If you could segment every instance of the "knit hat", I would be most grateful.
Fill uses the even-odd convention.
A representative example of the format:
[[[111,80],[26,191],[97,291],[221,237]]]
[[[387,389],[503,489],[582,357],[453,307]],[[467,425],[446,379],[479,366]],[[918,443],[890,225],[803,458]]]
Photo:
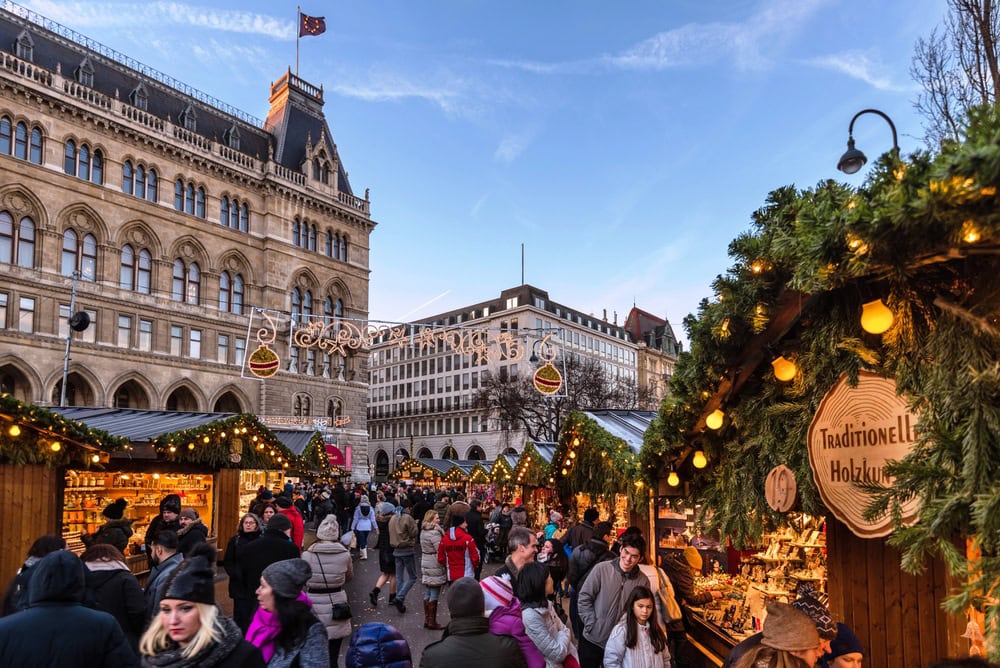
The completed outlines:
[[[692,569],[700,571],[703,567],[703,559],[699,551],[694,546],[688,546],[684,548],[683,553],[684,558],[687,563]]]
[[[270,586],[274,593],[284,598],[293,599],[297,598],[312,575],[312,570],[308,562],[300,558],[294,558],[273,563],[262,571],[262,577]]]
[[[187,507],[182,510],[179,515],[188,519],[195,520],[199,518],[197,511],[191,507]]]
[[[128,504],[125,498],[120,498],[103,509],[102,514],[109,519],[114,520],[119,520],[123,518],[124,511]]]
[[[551,511],[549,517],[550,522],[555,523],[559,522],[564,518],[561,514],[556,511]]]
[[[593,538],[598,539],[602,539],[611,534],[613,527],[609,522],[599,522],[595,527],[593,534]]]
[[[592,523],[596,521],[599,517],[599,511],[595,508],[588,508],[584,513],[583,520]]]
[[[181,500],[178,494],[168,494],[161,500],[159,505],[161,513],[165,511],[169,511],[175,513],[179,513],[181,509]]]
[[[215,601],[215,586],[214,579],[215,573],[211,563],[215,556],[215,549],[204,543],[192,549],[192,555],[181,563],[169,574],[161,599],[174,599],[214,605]]]
[[[485,607],[484,614],[489,615],[495,608],[510,605],[514,597],[511,584],[507,579],[497,576],[489,576],[480,582],[485,601]]]
[[[290,519],[283,514],[277,513],[268,520],[266,528],[272,530],[282,531],[283,532],[292,529],[292,524]]]
[[[763,627],[762,645],[776,649],[790,651],[803,651],[819,648],[820,638],[814,623],[806,614],[788,604],[774,603],[767,606],[767,615]]]
[[[276,502],[279,507],[284,509],[291,508],[292,502],[290,498],[282,494],[277,497]]]
[[[330,493],[326,491],[323,491],[320,496],[325,500],[329,500],[331,497]]]
[[[451,619],[462,617],[483,617],[485,609],[485,602],[483,589],[475,579],[470,577],[462,577],[451,584],[447,600]]]
[[[828,660],[852,653],[865,654],[864,649],[860,641],[851,629],[846,625],[842,623],[837,623],[837,634],[831,643],[831,649],[829,654],[824,657]]]
[[[829,609],[815,597],[809,594],[804,594],[797,599],[790,605],[803,612],[813,621],[820,636],[825,639],[831,640],[837,636],[838,632],[838,628]]]
[[[316,531],[317,540],[328,541],[335,541],[339,539],[340,535],[340,528],[335,514],[329,513],[323,520]]]
[[[274,498],[273,492],[268,489],[264,489],[259,495],[260,500],[270,500]]]

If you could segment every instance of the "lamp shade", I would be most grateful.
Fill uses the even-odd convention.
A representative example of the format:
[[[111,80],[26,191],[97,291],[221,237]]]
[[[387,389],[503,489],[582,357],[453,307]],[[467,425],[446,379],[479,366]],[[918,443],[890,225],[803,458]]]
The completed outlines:
[[[849,138],[848,142],[847,149],[838,162],[837,169],[847,174],[853,174],[859,171],[867,161],[865,154],[861,151],[855,148],[855,142],[853,138]]]
[[[668,475],[667,480],[668,485],[672,487],[676,487],[679,485],[680,481],[678,474],[674,471],[670,471]]]
[[[706,426],[714,430],[718,430],[723,426],[724,414],[720,409],[716,409],[706,417]]]
[[[894,319],[893,312],[879,299],[864,304],[861,317],[861,326],[867,333],[879,335],[885,332],[892,326]]]
[[[700,469],[704,469],[707,465],[707,459],[704,452],[700,449],[694,452],[692,460],[692,464],[695,468]]]
[[[783,356],[779,356],[771,362],[775,376],[777,380],[784,382],[792,380],[797,375],[797,368],[794,363]]]

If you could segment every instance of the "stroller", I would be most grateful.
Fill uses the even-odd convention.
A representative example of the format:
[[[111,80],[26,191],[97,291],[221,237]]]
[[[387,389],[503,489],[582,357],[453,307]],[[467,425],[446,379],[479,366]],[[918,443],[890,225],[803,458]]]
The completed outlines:
[[[501,531],[499,523],[489,523],[485,525],[486,532],[486,539],[484,560],[486,564],[493,561],[500,562],[504,560],[504,555],[503,546],[501,540]]]

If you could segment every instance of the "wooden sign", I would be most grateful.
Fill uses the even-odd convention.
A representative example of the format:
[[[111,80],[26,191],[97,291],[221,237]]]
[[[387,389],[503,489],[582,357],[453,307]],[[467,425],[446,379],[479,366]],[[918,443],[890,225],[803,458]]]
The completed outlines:
[[[911,450],[915,439],[916,416],[908,412],[906,400],[897,395],[895,382],[868,372],[860,372],[857,388],[849,385],[845,373],[824,398],[810,426],[808,434],[808,451],[814,479],[821,497],[828,509],[856,535],[863,538],[883,537],[891,532],[891,519],[888,514],[873,522],[866,521],[862,514],[872,499],[858,487],[858,483],[875,483],[889,487],[893,482],[885,472],[886,463],[904,458]],[[910,522],[916,514],[918,501],[914,499],[902,507],[903,522]]]
[[[765,483],[765,496],[770,507],[777,512],[786,512],[790,510],[795,502],[797,494],[797,485],[793,471],[786,466],[780,465],[770,470]]]

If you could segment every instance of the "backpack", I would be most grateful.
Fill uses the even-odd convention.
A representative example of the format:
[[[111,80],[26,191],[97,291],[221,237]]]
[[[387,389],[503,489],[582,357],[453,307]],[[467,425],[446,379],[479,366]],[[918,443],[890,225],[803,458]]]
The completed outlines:
[[[368,517],[370,513],[371,507],[370,505],[362,505],[360,510],[361,514],[365,517]]]

